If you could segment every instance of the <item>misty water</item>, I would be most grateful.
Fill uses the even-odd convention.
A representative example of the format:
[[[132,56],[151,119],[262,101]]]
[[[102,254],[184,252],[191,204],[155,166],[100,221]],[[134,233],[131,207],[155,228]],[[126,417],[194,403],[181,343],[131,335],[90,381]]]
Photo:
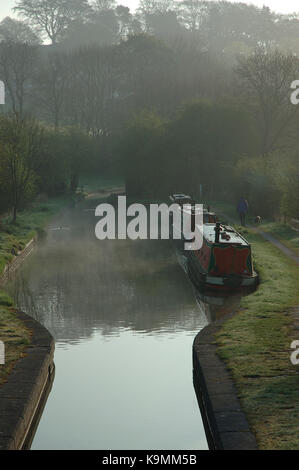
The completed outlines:
[[[202,299],[195,291],[181,266],[182,262],[169,241],[97,240],[94,233],[96,220],[94,214],[83,206],[68,210],[51,222],[44,239],[26,261],[9,288],[19,307],[42,323],[54,336],[56,343],[55,357],[56,373],[54,383],[33,442],[32,449],[207,449],[207,443],[192,381],[192,344],[197,332],[215,317],[225,314],[232,306],[221,305],[221,299]]]

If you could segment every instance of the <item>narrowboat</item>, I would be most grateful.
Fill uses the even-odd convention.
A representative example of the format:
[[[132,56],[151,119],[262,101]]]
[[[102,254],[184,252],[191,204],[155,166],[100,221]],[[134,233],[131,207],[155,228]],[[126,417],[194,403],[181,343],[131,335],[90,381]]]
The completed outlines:
[[[200,249],[196,250],[185,250],[184,254],[187,258],[187,263],[188,275],[196,286],[201,289],[234,290],[241,290],[244,288],[253,288],[257,285],[258,279],[258,274],[254,271],[252,260],[251,247],[247,240],[231,226],[219,222],[215,213],[210,212],[209,208],[203,210],[203,225],[195,225],[195,215],[196,213],[195,202],[188,196],[180,194],[170,196],[170,200],[179,204],[181,211],[190,215],[192,231],[199,230],[202,238],[202,245]],[[182,233],[182,242],[191,241],[186,238]],[[173,227],[177,231],[182,229],[179,227]]]
[[[202,231],[202,247],[198,250],[186,251],[188,262],[188,273],[194,283],[199,286],[203,285],[207,288],[226,289],[233,290],[245,288],[255,287],[258,281],[258,276],[253,267],[251,251],[251,246],[243,236],[230,226],[218,222],[214,223],[204,223],[202,227],[195,228]]]
[[[168,197],[172,204],[173,203],[177,204],[180,206],[180,210],[187,213],[191,209],[194,215],[195,208],[194,207],[196,203],[193,198],[188,195],[182,194],[174,194]],[[215,223],[219,221],[219,220],[215,212],[211,212],[210,207],[204,207],[203,210],[203,223]]]

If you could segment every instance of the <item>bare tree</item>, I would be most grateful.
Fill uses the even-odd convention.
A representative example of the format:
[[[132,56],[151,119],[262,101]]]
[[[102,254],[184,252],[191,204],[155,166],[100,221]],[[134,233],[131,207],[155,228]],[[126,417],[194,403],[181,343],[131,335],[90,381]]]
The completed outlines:
[[[23,17],[45,37],[49,38],[54,45],[63,35],[68,26],[74,19],[86,14],[89,10],[88,0],[19,0],[16,6],[12,9],[22,17]]]
[[[297,111],[297,107],[290,104],[290,85],[294,79],[298,76],[298,58],[292,54],[284,54],[277,50],[269,51],[263,47],[258,47],[253,54],[248,57],[243,57],[239,58],[239,64],[237,68],[237,72],[242,81],[244,87],[244,91],[250,101],[250,105],[256,105],[258,112],[258,121],[261,134],[261,154],[266,155],[277,147],[278,143],[292,124],[292,120]]]
[[[18,118],[22,119],[25,109],[26,100],[30,93],[30,85],[37,59],[37,47],[23,43],[16,43],[11,41],[7,41],[0,44],[0,68],[2,80],[4,81],[10,100],[13,113]]]
[[[95,0],[92,2],[92,6],[95,11],[100,12],[110,10],[116,8],[116,0]]]
[[[35,76],[36,92],[36,103],[38,107],[52,122],[56,130],[59,128],[62,117],[63,108],[65,103],[66,95],[67,81],[70,75],[68,65],[68,56],[62,52],[50,51],[40,65]]]
[[[177,7],[178,12],[178,16],[180,20],[187,30],[191,32],[195,32],[199,29],[208,10],[209,6],[209,2],[201,0],[181,0]]]
[[[72,79],[69,83],[67,95],[68,105],[67,103],[68,114],[72,125],[77,125],[81,128],[94,135],[102,135],[108,132],[108,123],[109,117],[117,91],[116,85],[117,75],[116,71],[117,65],[115,58],[114,47],[109,47],[87,46],[73,53],[70,59],[70,67]]]
[[[5,184],[10,195],[13,212],[12,222],[16,223],[17,213],[26,198],[31,196],[34,191],[36,180],[36,175],[43,156],[44,134],[43,129],[33,121],[16,119],[16,116],[10,117],[4,116],[0,122],[0,163],[0,181]]]

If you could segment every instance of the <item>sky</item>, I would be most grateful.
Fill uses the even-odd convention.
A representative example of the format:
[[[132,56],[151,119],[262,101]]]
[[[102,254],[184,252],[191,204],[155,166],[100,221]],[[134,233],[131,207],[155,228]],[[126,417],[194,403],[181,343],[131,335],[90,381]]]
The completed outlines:
[[[243,3],[251,3],[261,7],[265,5],[269,7],[273,10],[277,12],[284,13],[292,13],[295,11],[299,12],[299,5],[298,0],[253,0]],[[12,7],[16,4],[16,0],[0,0],[0,20],[7,16],[14,16],[11,10]],[[118,3],[128,6],[133,10],[135,9],[138,4],[138,0],[119,0]],[[241,0],[234,0],[239,1]]]

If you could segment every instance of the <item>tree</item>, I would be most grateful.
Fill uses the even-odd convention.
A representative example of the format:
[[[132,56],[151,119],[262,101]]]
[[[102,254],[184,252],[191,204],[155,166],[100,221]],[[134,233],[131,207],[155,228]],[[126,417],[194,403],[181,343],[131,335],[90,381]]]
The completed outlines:
[[[92,4],[92,7],[94,11],[100,12],[114,9],[115,7],[116,9],[116,0],[94,0]]]
[[[49,38],[53,44],[57,43],[63,36],[67,28],[72,21],[78,17],[87,15],[89,9],[88,0],[19,0],[16,7],[12,9],[28,21],[39,32],[45,37]]]
[[[160,16],[164,18],[168,19],[168,13],[173,12],[174,8],[174,0],[139,0],[139,6],[137,12],[136,18],[140,19],[143,26],[144,31],[148,33],[155,33],[155,29],[153,26],[153,21],[158,22],[160,20],[156,18]]]
[[[67,108],[70,124],[78,127],[95,136],[104,135],[109,134],[109,124],[111,121],[110,117],[117,94],[116,84],[118,64],[117,62],[116,49],[112,47],[87,46],[73,52],[70,57],[70,70],[72,77],[67,90]]]
[[[203,16],[202,27],[208,45],[223,49],[228,44],[235,42],[242,42],[254,48],[258,44],[271,44],[275,36],[276,24],[277,16],[267,7],[259,8],[255,6],[242,3],[220,2],[210,2],[207,6],[206,12]]]
[[[299,218],[299,196],[298,198],[299,190],[299,168],[298,161],[299,163],[298,152],[295,157],[291,159],[287,166],[284,167],[284,178],[281,183],[283,191],[283,194],[281,202],[281,210],[285,220],[288,217]]]
[[[24,43],[17,43],[10,41],[0,43],[0,67],[1,77],[5,84],[10,100],[11,107],[13,112],[16,117],[22,119],[25,111],[25,107],[30,91],[30,82],[32,78],[37,61],[37,47]]]
[[[44,133],[42,128],[35,121],[18,119],[14,116],[10,117],[5,116],[0,119],[0,180],[7,188],[13,210],[13,215],[12,220],[15,224],[18,211],[24,202],[34,194],[37,177],[37,172],[42,160],[43,153]]]
[[[31,45],[37,45],[41,43],[41,39],[26,23],[22,21],[18,21],[9,17],[5,17],[0,24],[0,37],[2,41],[9,41],[14,42],[25,43]]]
[[[66,95],[67,81],[70,75],[68,65],[68,57],[65,53],[56,51],[50,51],[39,66],[39,67],[35,76],[35,91],[36,105],[42,110],[44,114],[53,124],[56,130],[57,130],[61,122],[63,109],[65,103]]]
[[[163,38],[168,39],[166,38],[174,37],[182,33],[183,29],[177,18],[176,12],[172,11],[159,12],[160,11],[152,14],[147,15],[147,22],[149,29],[153,32],[155,36],[159,38]]]
[[[115,10],[116,15],[119,27],[118,36],[122,39],[126,38],[130,33],[133,33],[133,16],[130,12],[130,8],[120,5],[118,5]]]
[[[199,29],[203,21],[204,16],[206,15],[209,7],[208,6],[209,2],[201,0],[181,0],[178,7],[178,16],[180,20],[186,29],[193,33]]]
[[[155,109],[160,111],[167,112],[173,108],[172,100],[176,98],[173,93],[173,83],[170,78],[175,77],[176,69],[176,63],[173,51],[161,41],[143,34],[138,36],[130,36],[127,41],[123,41],[119,48],[120,59],[123,72],[123,79],[120,85],[119,92],[125,101],[127,106],[133,108],[135,112],[144,109]]]
[[[297,107],[290,104],[290,86],[292,82],[298,75],[298,58],[292,54],[284,54],[278,50],[270,51],[263,47],[259,47],[248,57],[240,57],[237,69],[245,94],[251,106],[255,106],[257,110],[258,125],[261,135],[261,154],[266,155],[276,149],[282,142],[282,138],[286,135],[286,131],[292,126],[294,117],[297,111]]]
[[[270,154],[264,158],[256,157],[248,157],[242,156],[236,163],[233,169],[233,174],[235,181],[234,185],[236,193],[236,199],[241,194],[245,194],[250,202],[250,206],[252,213],[264,217],[269,217],[274,218],[279,213],[282,194],[276,180],[277,164],[281,155]]]
[[[103,45],[113,44],[118,39],[119,27],[117,16],[114,10],[106,10],[101,12],[97,12],[90,15],[88,21],[81,19],[75,20],[70,24],[65,33],[64,39],[61,43],[62,46],[68,49],[77,49],[82,46],[98,45],[105,46]]]

